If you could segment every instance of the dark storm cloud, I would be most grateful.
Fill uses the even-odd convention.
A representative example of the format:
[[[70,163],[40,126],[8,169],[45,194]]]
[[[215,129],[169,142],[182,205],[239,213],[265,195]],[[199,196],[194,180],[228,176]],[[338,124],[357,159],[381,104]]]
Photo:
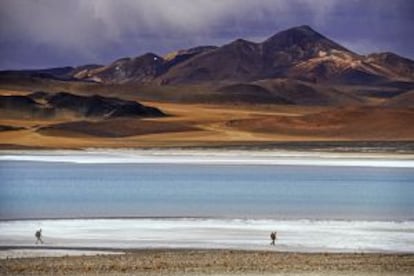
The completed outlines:
[[[6,69],[57,66],[90,63],[104,63],[123,56],[135,56],[149,51],[162,54],[172,50],[200,45],[213,44],[219,45],[239,37],[260,41],[280,30],[298,25],[309,24],[319,31],[355,51],[365,53],[373,51],[393,51],[414,58],[413,1],[407,0],[351,0],[347,1],[337,0],[264,0],[260,1],[252,0],[153,0],[149,1],[123,0],[112,1],[108,0],[73,0],[69,1],[45,0],[1,0],[0,5],[0,68]]]

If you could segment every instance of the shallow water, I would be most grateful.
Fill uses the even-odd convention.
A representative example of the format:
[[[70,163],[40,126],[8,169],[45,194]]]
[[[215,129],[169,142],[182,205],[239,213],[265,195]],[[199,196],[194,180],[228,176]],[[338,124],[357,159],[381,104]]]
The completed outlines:
[[[184,217],[227,217],[295,219],[322,219],[406,220],[414,218],[414,168],[344,167],[272,165],[224,165],[158,164],[87,164],[52,162],[0,161],[0,219],[46,218],[113,217],[167,217],[171,216]]]

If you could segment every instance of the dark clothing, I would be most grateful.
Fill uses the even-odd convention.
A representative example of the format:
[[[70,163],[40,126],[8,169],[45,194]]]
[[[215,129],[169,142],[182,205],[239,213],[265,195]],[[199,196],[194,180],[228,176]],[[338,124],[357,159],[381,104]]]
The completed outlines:
[[[39,242],[43,244],[43,240],[41,238],[41,230],[37,230],[39,231],[36,231],[35,236],[37,240],[36,239],[36,244]]]
[[[270,236],[270,237],[272,241],[271,240],[271,245],[275,245],[276,236],[276,232],[272,232]]]

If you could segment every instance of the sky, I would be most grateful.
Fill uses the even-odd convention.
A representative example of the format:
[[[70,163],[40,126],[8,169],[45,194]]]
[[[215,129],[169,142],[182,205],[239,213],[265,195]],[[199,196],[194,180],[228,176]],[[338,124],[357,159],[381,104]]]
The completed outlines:
[[[117,59],[128,56],[133,57],[149,52],[163,55],[171,51],[202,45],[222,45],[239,38],[260,42],[282,30],[301,25],[309,25],[317,31],[350,49],[362,54],[374,52],[391,51],[414,60],[414,0],[171,0],[0,0],[0,70],[13,69],[26,69],[81,65],[86,64],[105,64]]]

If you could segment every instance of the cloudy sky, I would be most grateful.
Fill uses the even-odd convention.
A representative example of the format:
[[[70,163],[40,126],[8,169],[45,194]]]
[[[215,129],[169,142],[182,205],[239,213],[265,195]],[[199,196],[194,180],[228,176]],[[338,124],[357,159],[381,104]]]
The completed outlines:
[[[414,1],[410,0],[235,0],[72,0],[0,0],[0,69],[40,68],[93,63],[103,64],[124,56],[137,56],[147,52],[152,52],[162,55],[174,50],[201,45],[221,45],[240,37],[259,42],[281,30],[300,25],[309,25],[316,30],[353,50],[363,54],[381,51],[392,51],[414,60]]]

